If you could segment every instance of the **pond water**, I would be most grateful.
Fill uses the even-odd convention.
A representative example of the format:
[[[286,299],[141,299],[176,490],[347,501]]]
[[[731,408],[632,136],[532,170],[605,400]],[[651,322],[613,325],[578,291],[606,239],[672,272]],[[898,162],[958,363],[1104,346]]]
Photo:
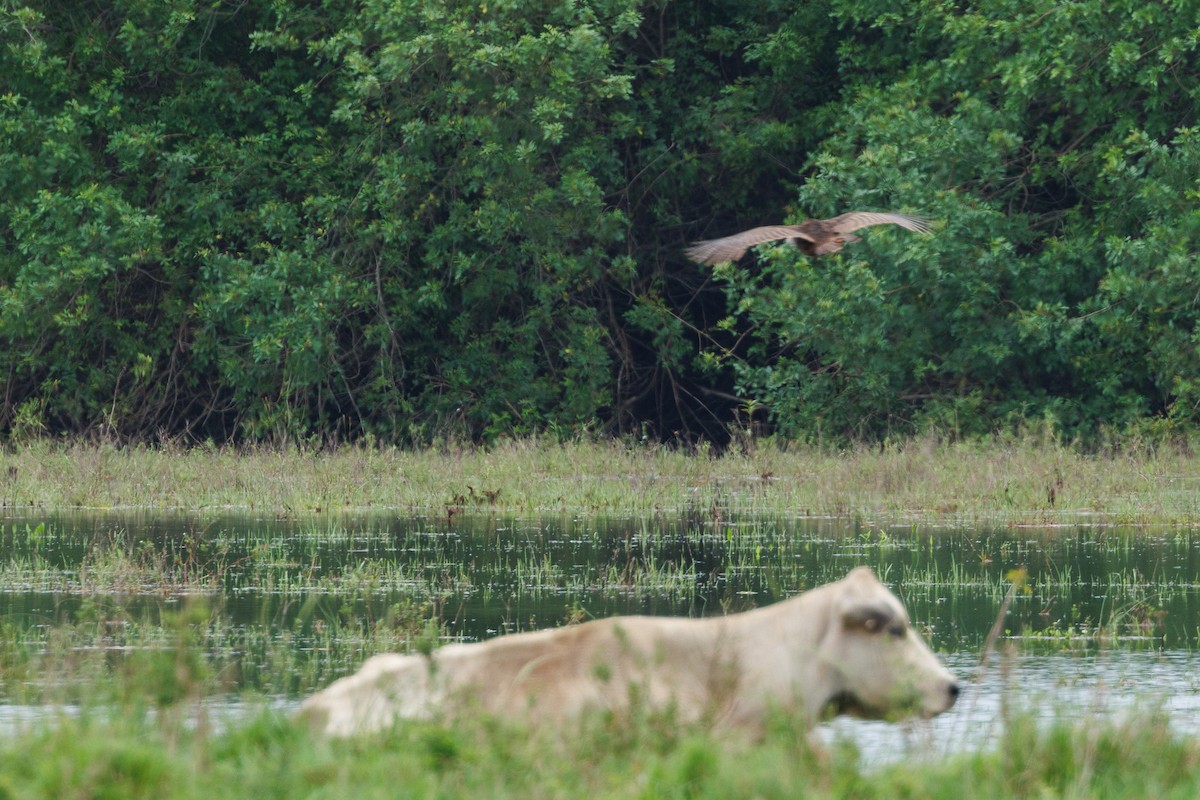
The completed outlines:
[[[368,515],[295,519],[213,514],[21,514],[0,512],[0,732],[38,716],[30,697],[71,697],[63,688],[47,685],[80,679],[79,653],[100,653],[108,670],[132,652],[164,646],[178,634],[180,617],[200,621],[201,634],[188,637],[216,666],[210,701],[217,704],[251,690],[286,708],[380,649],[403,649],[434,619],[441,639],[471,640],[618,613],[716,615],[766,604],[844,576],[853,565],[868,564],[901,598],[933,647],[970,685],[955,711],[926,724],[901,726],[840,720],[821,727],[823,738],[850,737],[865,753],[953,749],[986,740],[1006,705],[1047,714],[1115,713],[1150,704],[1188,733],[1200,728],[1200,528],[1128,529],[1087,523],[1049,528],[933,527],[824,518],[720,518],[704,512],[643,518]],[[998,652],[980,666],[980,652],[1014,578],[1024,581],[1003,621]],[[38,665],[37,676],[3,667],[7,664]]]

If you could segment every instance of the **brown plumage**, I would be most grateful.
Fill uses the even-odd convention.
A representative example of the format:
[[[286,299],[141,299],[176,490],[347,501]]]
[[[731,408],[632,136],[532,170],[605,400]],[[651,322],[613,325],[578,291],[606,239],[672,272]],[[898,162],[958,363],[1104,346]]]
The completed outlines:
[[[884,224],[894,224],[913,231],[927,234],[930,230],[927,221],[921,218],[898,213],[857,211],[844,214],[828,220],[810,219],[796,225],[767,226],[755,228],[723,238],[696,242],[684,251],[687,256],[698,263],[712,265],[741,258],[749,247],[767,242],[785,240],[809,256],[821,256],[839,251],[845,244],[860,240],[850,232],[866,227]]]

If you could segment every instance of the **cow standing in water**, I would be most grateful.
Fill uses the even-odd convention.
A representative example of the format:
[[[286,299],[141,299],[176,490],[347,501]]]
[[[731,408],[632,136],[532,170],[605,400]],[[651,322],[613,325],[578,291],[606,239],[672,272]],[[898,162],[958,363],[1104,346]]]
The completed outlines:
[[[635,703],[647,711],[672,709],[681,722],[711,720],[715,725],[759,730],[772,712],[798,713],[810,726],[830,711],[874,718],[936,715],[952,707],[960,686],[912,628],[903,605],[866,567],[859,567],[843,579],[770,606],[728,616],[698,619],[642,616],[614,617],[561,628],[503,636],[481,643],[447,645],[429,655],[381,655],[370,658],[356,674],[338,680],[303,703],[301,713],[316,730],[340,736],[389,728],[399,719],[453,718],[457,714],[489,714],[537,723],[564,723],[592,710],[621,711]]]

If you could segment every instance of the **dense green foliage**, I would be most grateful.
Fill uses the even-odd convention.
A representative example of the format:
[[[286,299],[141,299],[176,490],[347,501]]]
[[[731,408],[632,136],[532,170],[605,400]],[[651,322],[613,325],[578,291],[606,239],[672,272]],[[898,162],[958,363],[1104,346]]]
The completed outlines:
[[[1197,241],[1200,146],[1196,115],[1200,3],[922,2],[730,0],[507,0],[439,3],[416,0],[46,0],[0,6],[0,434],[99,432],[120,438],[427,440],[431,436],[639,430],[661,437],[719,436],[764,405],[778,431],[791,438],[874,438],[925,429],[970,434],[1042,419],[1073,436],[1136,427],[1161,433],[1192,429],[1200,416]],[[818,263],[775,249],[711,271],[686,261],[679,250],[688,240],[856,208],[906,210],[936,219],[933,237],[878,227],[852,248]]]
[[[1164,429],[1195,425],[1200,406],[1197,313],[1200,161],[1195,84],[1181,77],[1197,68],[1198,4],[992,3],[958,14],[944,14],[936,3],[906,4],[904,16],[870,10],[870,3],[850,3],[843,13],[876,35],[875,47],[858,38],[843,44],[841,64],[855,75],[853,92],[839,107],[840,117],[810,162],[811,176],[798,193],[803,208],[824,216],[849,206],[917,209],[942,221],[933,239],[879,235],[847,252],[836,268],[779,255],[758,278],[729,270],[742,325],[757,324],[756,348],[738,371],[789,432],[798,435],[822,419],[834,431],[873,435],[917,425],[976,432],[1011,418],[1047,417],[1073,433],[1106,424],[1118,429],[1152,418]]]

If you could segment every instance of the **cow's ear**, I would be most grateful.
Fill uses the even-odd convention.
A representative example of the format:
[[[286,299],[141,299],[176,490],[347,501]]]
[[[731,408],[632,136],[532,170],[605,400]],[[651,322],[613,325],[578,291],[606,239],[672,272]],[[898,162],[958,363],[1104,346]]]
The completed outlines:
[[[870,633],[876,633],[887,629],[898,621],[894,609],[885,604],[879,604],[862,603],[850,606],[843,611],[842,618],[843,626],[848,629],[855,630],[860,630]]]

